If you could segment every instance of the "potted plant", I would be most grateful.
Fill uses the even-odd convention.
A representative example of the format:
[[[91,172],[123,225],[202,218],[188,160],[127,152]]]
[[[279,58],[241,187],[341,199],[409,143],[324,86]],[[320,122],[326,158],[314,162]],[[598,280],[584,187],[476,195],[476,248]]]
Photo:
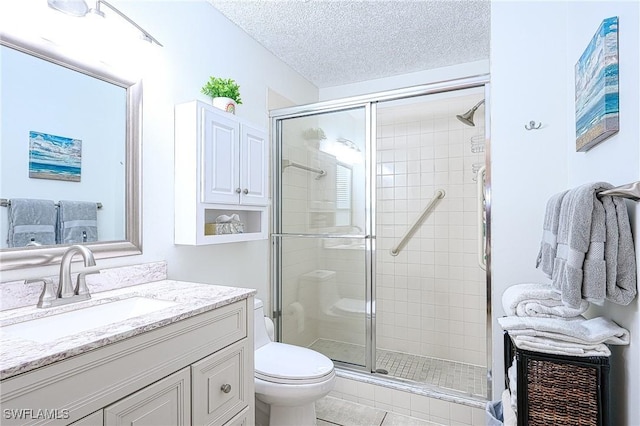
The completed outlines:
[[[239,85],[232,79],[225,79],[211,76],[208,82],[202,87],[201,92],[206,95],[212,98],[213,106],[215,107],[234,114],[237,104],[242,104],[239,91]]]

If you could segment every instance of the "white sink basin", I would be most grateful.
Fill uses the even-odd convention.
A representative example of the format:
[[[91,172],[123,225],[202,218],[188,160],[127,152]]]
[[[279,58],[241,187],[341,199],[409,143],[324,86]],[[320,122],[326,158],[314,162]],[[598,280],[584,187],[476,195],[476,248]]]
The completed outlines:
[[[62,337],[69,336],[153,312],[176,305],[176,302],[139,297],[133,297],[125,299],[102,304],[23,322],[10,325],[2,328],[3,332],[18,338],[30,340],[42,343],[53,341]]]

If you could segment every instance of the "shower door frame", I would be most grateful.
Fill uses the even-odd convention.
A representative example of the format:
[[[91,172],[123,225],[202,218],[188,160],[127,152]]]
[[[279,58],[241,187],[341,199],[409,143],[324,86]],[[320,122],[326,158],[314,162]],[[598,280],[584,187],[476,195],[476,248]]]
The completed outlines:
[[[365,165],[365,217],[365,313],[366,322],[365,351],[365,366],[360,369],[348,363],[336,362],[341,368],[358,372],[375,373],[376,334],[375,282],[376,274],[376,208],[376,154],[377,128],[377,106],[379,102],[405,99],[440,93],[465,89],[483,87],[485,103],[485,162],[486,166],[485,185],[485,216],[486,220],[485,237],[486,275],[486,329],[487,401],[492,397],[492,329],[491,288],[491,182],[490,149],[490,80],[489,73],[475,76],[386,91],[334,100],[278,109],[270,111],[272,152],[272,200],[281,200],[282,166],[281,139],[282,135],[281,120],[341,111],[363,107],[365,111]],[[281,234],[281,205],[273,201],[270,239],[272,247],[271,254],[271,289],[272,315],[276,323],[276,339],[281,340],[282,323],[281,319],[282,309],[281,238],[285,236],[297,236],[304,237],[312,235]],[[403,380],[393,377],[385,377],[385,380],[402,382]]]

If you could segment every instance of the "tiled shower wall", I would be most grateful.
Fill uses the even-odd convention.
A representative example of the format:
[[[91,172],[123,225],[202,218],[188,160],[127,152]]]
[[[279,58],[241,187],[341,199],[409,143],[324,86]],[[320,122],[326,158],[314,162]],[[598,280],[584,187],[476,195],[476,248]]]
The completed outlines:
[[[484,160],[484,152],[472,153],[472,142],[484,141],[484,118],[482,109],[477,111],[475,117],[476,127],[466,126],[455,118],[455,114],[462,114],[481,99],[481,94],[450,100],[445,99],[407,106],[379,107],[377,138],[377,309],[377,347],[391,350],[486,366],[486,286],[485,273],[478,265],[478,243],[476,169]],[[389,252],[431,199],[439,188],[447,193],[398,256],[394,257]]]

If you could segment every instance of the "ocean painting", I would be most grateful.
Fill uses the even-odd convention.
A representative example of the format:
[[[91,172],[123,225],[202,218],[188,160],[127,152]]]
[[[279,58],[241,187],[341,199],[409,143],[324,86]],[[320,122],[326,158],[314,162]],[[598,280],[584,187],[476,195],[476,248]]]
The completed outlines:
[[[612,17],[604,20],[575,66],[576,91],[575,96],[576,124],[576,151],[586,151],[615,133],[619,131],[619,99],[618,78],[619,74],[618,59],[618,17]]]
[[[81,140],[32,131],[29,131],[29,178],[36,178],[80,182],[81,176],[81,148],[82,144]]]

